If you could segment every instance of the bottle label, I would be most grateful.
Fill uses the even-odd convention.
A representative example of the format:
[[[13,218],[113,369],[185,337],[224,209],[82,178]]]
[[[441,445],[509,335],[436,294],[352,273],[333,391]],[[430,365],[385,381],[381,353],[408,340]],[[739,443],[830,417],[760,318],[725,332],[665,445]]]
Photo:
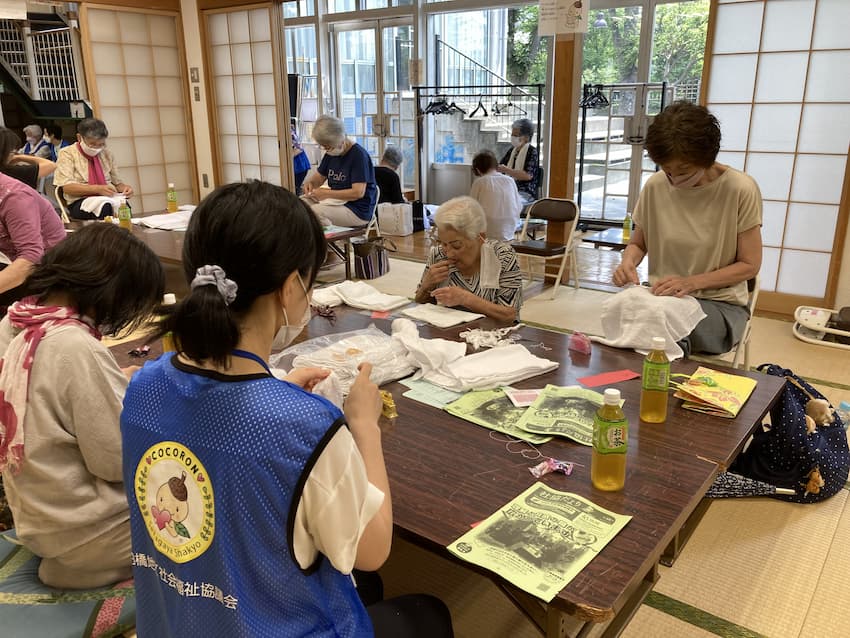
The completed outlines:
[[[656,363],[645,360],[643,365],[642,386],[643,390],[650,390],[667,391],[669,386],[669,377],[670,367],[669,363]]]
[[[628,435],[628,428],[627,421],[623,420],[613,421],[602,419],[597,416],[595,422],[593,441],[593,446],[596,451],[601,454],[625,454],[627,451]]]

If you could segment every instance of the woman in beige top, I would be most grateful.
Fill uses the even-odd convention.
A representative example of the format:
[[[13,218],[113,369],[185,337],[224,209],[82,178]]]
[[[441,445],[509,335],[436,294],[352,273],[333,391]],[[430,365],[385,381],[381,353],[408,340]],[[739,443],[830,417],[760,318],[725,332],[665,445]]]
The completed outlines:
[[[115,197],[119,195],[129,198],[133,193],[133,188],[122,181],[118,174],[113,155],[106,147],[108,131],[104,122],[94,118],[88,118],[79,123],[77,129],[77,143],[59,150],[53,185],[63,187],[63,196],[67,202],[70,216],[76,219],[96,219],[114,215],[113,206],[107,203],[100,207],[97,214],[82,209],[85,199],[92,196]]]

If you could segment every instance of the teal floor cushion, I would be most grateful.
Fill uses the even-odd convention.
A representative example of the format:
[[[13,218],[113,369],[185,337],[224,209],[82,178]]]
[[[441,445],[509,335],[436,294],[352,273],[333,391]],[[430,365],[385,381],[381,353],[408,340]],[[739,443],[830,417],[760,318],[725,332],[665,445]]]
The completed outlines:
[[[108,638],[118,636],[135,627],[136,602],[132,579],[110,587],[88,590],[59,590],[42,585],[38,577],[39,558],[18,543],[13,530],[0,534],[0,634],[5,638]]]

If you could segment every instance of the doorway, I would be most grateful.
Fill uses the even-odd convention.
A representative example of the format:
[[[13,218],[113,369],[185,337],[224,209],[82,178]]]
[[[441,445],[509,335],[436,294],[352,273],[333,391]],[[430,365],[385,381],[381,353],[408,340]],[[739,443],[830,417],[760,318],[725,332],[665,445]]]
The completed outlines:
[[[332,32],[336,73],[337,114],[344,122],[348,135],[366,149],[376,165],[387,147],[393,145],[401,150],[404,160],[400,171],[403,190],[414,189],[416,179],[414,99],[409,74],[409,61],[413,57],[414,29],[410,21],[379,20],[348,25],[335,25]]]

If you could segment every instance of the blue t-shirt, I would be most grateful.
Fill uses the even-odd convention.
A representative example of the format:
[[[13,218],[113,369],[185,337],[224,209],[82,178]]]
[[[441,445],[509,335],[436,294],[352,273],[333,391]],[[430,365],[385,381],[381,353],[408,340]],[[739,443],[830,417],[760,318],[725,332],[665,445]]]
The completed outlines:
[[[327,180],[329,187],[333,190],[350,189],[354,183],[366,183],[366,190],[363,198],[344,203],[352,212],[365,221],[369,221],[372,216],[377,196],[374,168],[371,158],[365,149],[355,142],[344,155],[338,156],[332,156],[325,153],[317,170]]]

